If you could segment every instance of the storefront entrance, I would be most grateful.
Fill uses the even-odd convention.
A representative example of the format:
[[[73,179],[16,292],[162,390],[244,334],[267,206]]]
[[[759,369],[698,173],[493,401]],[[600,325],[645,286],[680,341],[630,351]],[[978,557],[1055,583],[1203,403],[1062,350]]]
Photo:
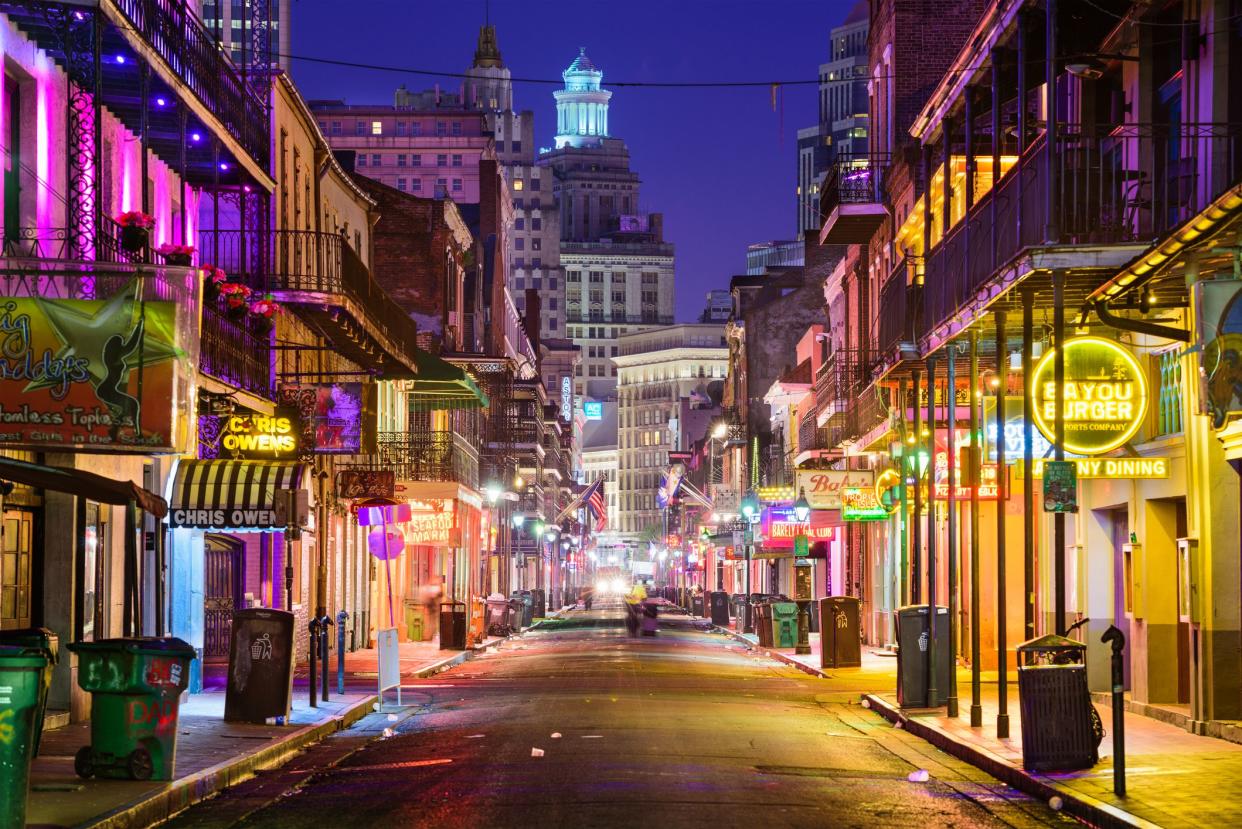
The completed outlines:
[[[203,657],[205,662],[228,662],[232,618],[243,592],[244,564],[244,544],[229,536],[209,534],[204,537],[204,642]]]
[[[32,605],[31,560],[34,542],[35,513],[29,510],[6,509],[3,514],[3,536],[0,551],[0,629],[26,628],[32,624]]]

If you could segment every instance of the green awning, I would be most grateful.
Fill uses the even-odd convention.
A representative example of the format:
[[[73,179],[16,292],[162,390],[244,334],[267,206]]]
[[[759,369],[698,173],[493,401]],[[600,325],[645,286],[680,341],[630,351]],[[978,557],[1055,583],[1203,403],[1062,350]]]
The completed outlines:
[[[424,409],[466,409],[483,408],[489,405],[489,399],[465,370],[419,348],[416,352],[417,376],[413,382],[412,396],[414,404]]]

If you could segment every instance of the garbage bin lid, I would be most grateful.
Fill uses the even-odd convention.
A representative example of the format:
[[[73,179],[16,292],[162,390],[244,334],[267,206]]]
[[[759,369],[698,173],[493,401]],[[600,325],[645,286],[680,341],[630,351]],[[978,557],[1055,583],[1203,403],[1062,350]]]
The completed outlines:
[[[1088,647],[1084,643],[1065,637],[1053,634],[1048,634],[1028,641],[1017,646],[1016,651],[1023,652],[1058,651],[1069,649],[1076,650],[1084,650]]]
[[[0,632],[0,646],[11,646],[34,649],[44,652],[52,664],[58,664],[59,638],[57,634],[49,629],[42,627],[30,627],[32,628],[8,629]]]
[[[116,638],[68,644],[69,650],[74,652],[105,651],[127,651],[140,654],[177,655],[192,659],[196,654],[194,648],[178,637],[133,637],[131,638]]]
[[[796,614],[798,611],[798,607],[796,603],[790,602],[774,602],[770,605],[775,613],[786,614]]]
[[[46,666],[48,659],[41,650],[17,646],[0,645],[0,666],[4,669],[41,669]]]

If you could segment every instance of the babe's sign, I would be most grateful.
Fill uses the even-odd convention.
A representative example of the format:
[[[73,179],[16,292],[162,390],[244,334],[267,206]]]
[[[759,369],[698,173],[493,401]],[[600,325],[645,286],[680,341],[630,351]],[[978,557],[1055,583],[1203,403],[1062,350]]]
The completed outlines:
[[[841,510],[841,493],[845,487],[873,489],[874,485],[874,472],[870,470],[799,470],[797,474],[797,487],[799,492],[804,492],[811,507],[815,510]]]

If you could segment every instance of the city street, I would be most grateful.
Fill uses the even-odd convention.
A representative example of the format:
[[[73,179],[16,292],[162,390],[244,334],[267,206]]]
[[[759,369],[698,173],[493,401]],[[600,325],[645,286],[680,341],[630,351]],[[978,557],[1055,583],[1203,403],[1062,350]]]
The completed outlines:
[[[628,638],[619,604],[589,613],[578,611],[438,677],[407,684],[403,695],[417,705],[392,722],[382,713],[319,745],[284,768],[260,776],[182,814],[169,825],[182,829],[233,826],[614,826],[649,822],[665,826],[1042,826],[1074,823],[859,708],[857,695],[763,657],[679,614],[662,617],[657,637]]]

